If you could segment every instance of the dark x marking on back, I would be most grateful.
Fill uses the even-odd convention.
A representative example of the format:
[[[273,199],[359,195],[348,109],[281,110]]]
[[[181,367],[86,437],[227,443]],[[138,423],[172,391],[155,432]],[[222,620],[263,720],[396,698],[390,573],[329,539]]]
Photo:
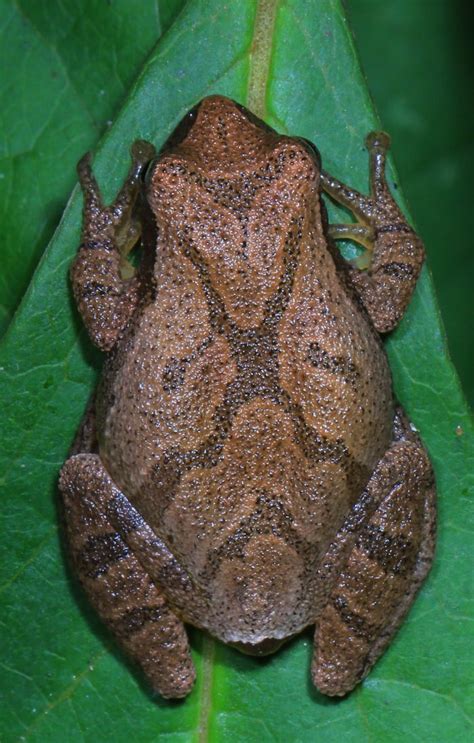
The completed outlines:
[[[194,245],[188,228],[180,247],[197,271],[207,303],[211,333],[194,353],[180,359],[173,359],[164,369],[162,380],[165,392],[174,389],[184,382],[187,366],[207,349],[217,335],[223,336],[227,341],[237,368],[236,378],[228,384],[223,399],[214,412],[214,430],[199,447],[183,451],[177,447],[168,449],[155,466],[143,490],[160,495],[155,500],[161,517],[172,500],[183,475],[194,468],[214,468],[222,458],[225,443],[229,435],[234,417],[242,406],[256,398],[268,399],[283,409],[293,422],[296,442],[306,458],[314,462],[328,461],[339,464],[353,480],[364,486],[370,473],[352,458],[342,439],[331,441],[318,433],[306,423],[300,403],[295,402],[279,382],[278,327],[290,300],[299,259],[304,217],[300,215],[292,220],[285,241],[283,257],[283,272],[275,293],[267,300],[263,319],[257,327],[243,330],[230,317],[222,298],[212,282],[206,262]],[[267,514],[268,518],[258,519],[254,522],[255,533],[274,532],[277,527],[274,522],[279,510],[273,509]],[[235,534],[231,534],[218,552],[220,557],[231,552]],[[253,529],[245,529],[240,535],[239,545],[249,541],[254,533]],[[288,525],[278,524],[278,532],[286,529],[289,543],[297,545]],[[266,509],[272,498],[260,498],[260,508]],[[307,550],[308,544],[302,545],[301,550]]]

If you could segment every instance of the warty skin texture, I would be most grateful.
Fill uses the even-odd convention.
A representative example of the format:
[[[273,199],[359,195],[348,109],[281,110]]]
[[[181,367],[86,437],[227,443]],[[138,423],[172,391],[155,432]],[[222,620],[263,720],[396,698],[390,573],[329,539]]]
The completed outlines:
[[[323,693],[343,695],[366,674],[391,638],[430,566],[434,536],[434,490],[430,462],[400,409],[394,407],[389,368],[376,327],[384,332],[397,323],[411,295],[423,258],[423,247],[390,197],[383,174],[386,142],[381,134],[370,141],[372,195],[364,198],[321,171],[317,150],[303,140],[278,135],[230,100],[211,96],[191,112],[155,160],[148,143],[135,143],[130,176],[112,208],[103,207],[87,158],[78,166],[85,195],[83,242],[71,271],[75,298],[92,339],[109,353],[95,400],[61,477],[68,536],[75,568],[93,604],[164,697],[188,694],[194,675],[183,622],[189,622],[249,653],[266,654],[308,625],[316,625],[313,679]],[[373,251],[368,272],[346,263],[333,245],[321,196],[321,185],[358,215],[360,229]],[[142,265],[132,278],[123,278],[123,258],[141,232],[143,247]],[[141,174],[151,159],[144,187]]]

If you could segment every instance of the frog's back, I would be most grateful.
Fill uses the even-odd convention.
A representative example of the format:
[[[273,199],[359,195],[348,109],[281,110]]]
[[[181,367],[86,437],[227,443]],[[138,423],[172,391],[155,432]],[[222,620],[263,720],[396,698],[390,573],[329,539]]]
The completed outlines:
[[[229,174],[204,172],[198,161],[174,156],[160,160],[150,196],[159,227],[159,263],[156,274],[156,300],[141,311],[134,334],[124,339],[109,372],[107,400],[102,400],[101,452],[112,476],[203,591],[212,595],[214,610],[200,622],[230,642],[254,642],[290,634],[312,621],[315,599],[314,577],[324,553],[388,444],[392,420],[390,379],[384,353],[368,321],[345,289],[326,245],[321,226],[317,167],[302,144],[274,136],[260,143],[266,157]]]

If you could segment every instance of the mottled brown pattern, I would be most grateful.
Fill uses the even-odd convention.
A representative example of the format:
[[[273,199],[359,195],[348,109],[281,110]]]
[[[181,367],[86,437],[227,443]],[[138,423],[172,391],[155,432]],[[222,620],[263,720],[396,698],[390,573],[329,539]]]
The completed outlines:
[[[164,697],[183,697],[191,690],[195,675],[184,626],[169,608],[162,593],[139,562],[133,551],[114,529],[109,518],[109,508],[118,494],[96,455],[80,454],[68,460],[61,471],[60,486],[63,495],[64,513],[73,566],[94,607],[111,628],[125,651],[138,661],[154,689]]]
[[[374,485],[382,494],[382,498],[372,516],[361,531],[317,627],[312,673],[316,686],[326,694],[344,695],[366,675],[401,623],[430,567],[434,546],[435,518],[435,491],[430,463],[416,436],[407,426],[401,439],[393,443],[374,474]],[[425,493],[425,500],[419,497],[420,492]]]
[[[309,142],[278,135],[232,101],[216,96],[206,99],[188,115],[147,170],[145,189],[141,177],[154,152],[148,143],[135,143],[131,171],[113,206],[104,207],[87,158],[78,167],[85,196],[83,241],[70,273],[76,300],[93,342],[109,353],[95,401],[60,477],[74,566],[94,606],[164,696],[182,696],[189,691],[194,676],[182,620],[206,629],[215,636],[255,655],[273,651],[286,639],[312,623],[317,628],[312,678],[325,694],[344,694],[362,678],[393,635],[429,565],[432,553],[433,493],[431,470],[424,451],[399,412],[394,418],[389,367],[376,331],[392,328],[406,307],[423,259],[423,248],[392,199],[384,180],[385,134],[368,139],[371,167],[371,196],[362,196],[321,171],[318,153]],[[331,228],[333,237],[352,235],[374,251],[366,273],[343,261],[327,235],[320,186],[356,213],[358,224]],[[144,256],[135,276],[124,259],[140,237]]]

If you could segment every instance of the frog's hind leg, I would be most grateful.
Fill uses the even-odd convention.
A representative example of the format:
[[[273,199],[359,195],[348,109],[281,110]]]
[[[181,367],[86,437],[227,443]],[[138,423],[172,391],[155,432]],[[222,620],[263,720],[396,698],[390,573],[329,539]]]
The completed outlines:
[[[195,674],[184,625],[171,610],[161,592],[137,558],[128,543],[139,529],[126,508],[125,500],[105,470],[98,456],[93,454],[79,454],[68,459],[61,472],[60,487],[63,497],[67,537],[74,568],[91,602],[103,620],[111,629],[128,655],[142,667],[153,688],[166,698],[179,698],[188,694],[194,682]],[[112,522],[114,511],[119,513],[122,528],[120,532]]]
[[[78,174],[84,196],[83,225],[81,243],[71,270],[71,279],[77,306],[92,340],[101,350],[109,351],[113,346],[138,303],[139,283],[126,259],[128,253],[140,237],[140,225],[133,215],[136,200],[141,188],[141,175],[156,151],[150,143],[139,140],[132,147],[132,163],[127,177],[114,202],[109,206],[104,206],[96,180],[91,169],[89,152],[78,163]]]
[[[390,142],[388,135],[382,132],[371,132],[366,140],[370,161],[370,196],[365,196],[345,185],[332,176],[323,171],[321,175],[322,189],[335,200],[350,210],[359,219],[355,224],[329,225],[327,234],[334,239],[351,239],[363,245],[368,251],[366,255],[349,265],[351,279],[374,325],[379,332],[386,332],[394,328],[401,318],[409,302],[424,260],[424,248],[420,239],[408,223],[391,194],[385,176],[385,161]]]
[[[327,604],[321,615],[316,627],[312,674],[314,684],[322,693],[332,696],[343,696],[364,678],[388,644],[400,625],[431,565],[434,549],[435,513],[435,491],[432,469],[423,447],[400,412],[396,416],[394,442],[380,462],[367,487],[365,496],[376,500],[378,504],[371,517],[361,530]]]

